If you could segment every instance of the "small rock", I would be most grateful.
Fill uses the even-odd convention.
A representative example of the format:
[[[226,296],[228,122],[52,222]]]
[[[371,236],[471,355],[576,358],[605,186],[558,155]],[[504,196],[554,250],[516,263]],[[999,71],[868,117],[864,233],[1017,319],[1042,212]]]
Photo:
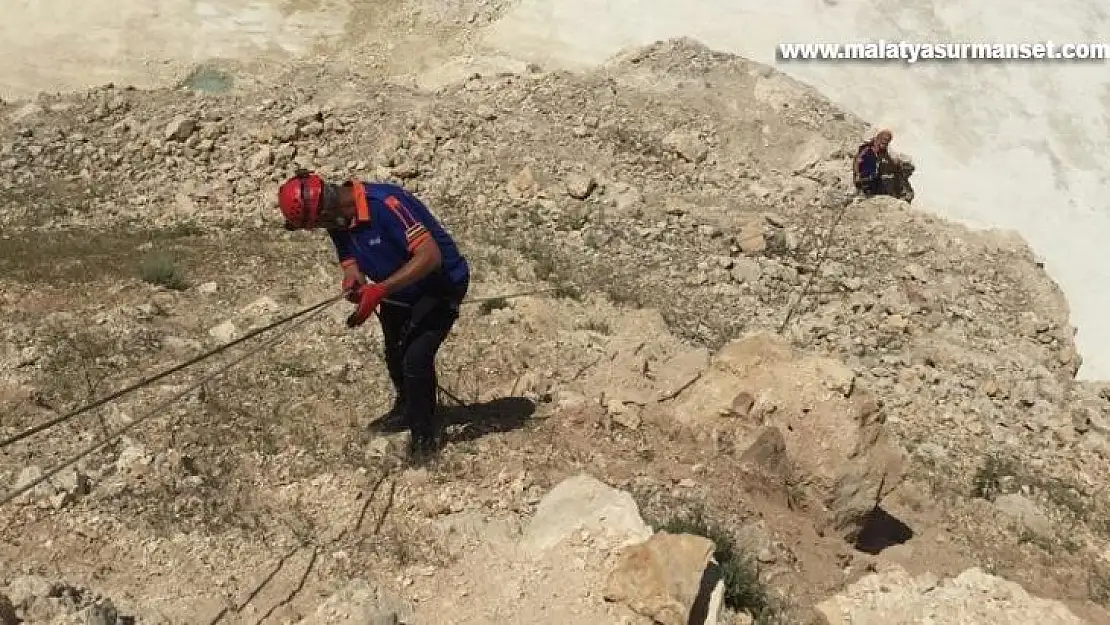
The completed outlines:
[[[381,591],[372,586],[364,579],[356,579],[345,586],[327,600],[312,614],[297,623],[300,625],[398,625],[400,620],[397,611],[383,608],[387,604],[397,603],[396,599],[384,597]],[[405,586],[412,581],[407,579]]]
[[[764,426],[759,432],[755,440],[743,453],[741,457],[741,462],[755,466],[771,474],[784,476],[789,475],[791,468],[785,439],[781,431],[776,426]]]
[[[1052,532],[1052,523],[1043,510],[1034,502],[1019,494],[1006,494],[998,497],[994,502],[996,508],[1019,523],[1025,528],[1043,536],[1049,536]]]
[[[151,463],[153,459],[144,447],[136,441],[128,437],[124,436],[120,441],[122,448],[115,463],[116,469],[123,473],[129,472],[137,470],[141,470]]]
[[[497,119],[497,113],[491,106],[484,104],[480,104],[475,111],[476,115],[483,120],[490,121]]]
[[[682,352],[674,356],[659,367],[659,372],[656,377],[657,399],[662,400],[674,397],[697,381],[710,364],[711,354],[707,348],[694,348]]]
[[[538,187],[538,183],[536,179],[535,174],[531,166],[526,166],[509,182],[509,189],[512,194],[518,197],[525,197],[533,194]]]
[[[200,342],[195,340],[172,336],[168,336],[162,339],[162,344],[165,349],[180,353],[194,353],[200,350],[203,346]]]
[[[222,343],[230,343],[238,334],[238,330],[232,322],[228,321],[221,324],[209,330],[209,335],[216,339]]]
[[[115,607],[108,603],[101,605],[95,605],[89,606],[79,611],[75,616],[78,622],[82,623],[82,625],[115,625],[118,621],[118,614]]]
[[[433,494],[429,494],[424,497],[421,502],[421,507],[424,514],[430,518],[434,518],[451,512],[451,507],[450,502],[441,497],[437,496]]]
[[[22,488],[37,480],[39,480],[46,474],[39,466],[28,466],[21,471],[16,481],[16,488]],[[31,489],[25,496],[34,499],[43,499],[51,497],[55,494],[55,490],[51,485],[49,480],[44,480]]]
[[[708,156],[709,148],[696,133],[689,131],[675,130],[663,137],[663,144],[665,148],[675,153],[688,162],[696,164],[703,162]]]
[[[614,489],[588,475],[582,474],[563,480],[542,499],[522,538],[522,547],[530,553],[543,553],[584,528],[596,537],[609,537],[616,545],[633,544],[647,539],[652,533],[641,517],[634,499],[628,493]]]
[[[738,533],[738,541],[746,552],[754,554],[759,562],[765,564],[772,564],[777,561],[775,543],[765,521],[762,520],[742,527]]]
[[[393,448],[391,441],[385,437],[374,437],[369,443],[367,447],[366,454],[368,458],[377,459],[385,458],[392,454]]]
[[[322,110],[318,105],[310,104],[306,104],[295,109],[289,116],[289,121],[299,126],[303,126],[313,122],[323,122],[323,117]]]
[[[197,127],[197,123],[195,119],[181,115],[177,115],[166,127],[164,133],[165,140],[182,142],[188,139],[195,131]]]
[[[62,470],[51,478],[57,490],[65,493],[73,497],[83,496],[89,493],[89,482],[87,476],[77,470],[72,468]]]
[[[583,200],[587,199],[597,186],[597,182],[593,176],[586,174],[571,174],[566,181],[566,188],[568,195],[577,200]]]
[[[853,292],[859,291],[863,287],[863,282],[861,279],[853,277],[843,279],[841,282],[842,286],[846,289]]]
[[[742,257],[734,259],[730,272],[732,277],[736,282],[746,284],[753,285],[757,284],[762,276],[762,269],[758,262],[749,258]]]
[[[578,409],[588,404],[588,398],[582,394],[567,390],[560,390],[555,393],[554,402],[559,411],[564,411]]]
[[[274,150],[268,145],[262,147],[249,158],[246,165],[252,170],[260,170],[272,164],[274,159]]]
[[[201,284],[197,287],[197,291],[202,294],[208,295],[216,293],[218,290],[218,284],[215,282],[208,282]]]
[[[819,617],[813,621],[829,625],[858,625],[864,623],[975,623],[979,625],[1010,625],[1027,623],[1041,625],[1081,625],[1086,622],[1072,614],[1063,603],[1030,595],[1021,585],[986,573],[977,568],[967,569],[954,578],[940,580],[932,573],[914,577],[898,565],[891,565],[881,572],[867,575],[815,607]]]
[[[35,598],[43,598],[53,596],[60,589],[58,585],[44,577],[33,575],[27,575],[14,578],[7,586],[7,596],[15,608],[25,610]]]
[[[838,362],[826,361],[825,363],[824,372],[826,376],[824,381],[826,387],[847,397],[853,393],[856,376],[855,372],[849,367]]]
[[[918,446],[915,451],[916,455],[924,459],[934,462],[943,460],[947,457],[947,453],[945,449],[936,443],[926,442]]]
[[[635,430],[641,426],[642,422],[642,418],[640,412],[640,408],[636,406],[625,406],[624,409],[614,413],[611,416],[612,421],[628,429]]]
[[[40,358],[40,354],[38,348],[35,346],[27,346],[20,350],[20,353],[17,362],[17,367],[26,367],[35,364]]]
[[[751,255],[761,253],[767,249],[767,245],[762,228],[754,225],[749,225],[742,228],[737,238],[737,243],[743,253]]]
[[[283,143],[282,145],[278,146],[274,153],[275,162],[284,163],[292,160],[297,155],[297,148],[293,145],[289,143]]]
[[[255,300],[240,310],[240,315],[253,319],[263,319],[281,311],[281,306],[271,298],[266,295]]]
[[[414,162],[404,162],[391,169],[391,174],[403,180],[413,179],[420,175],[419,167]]]
[[[786,220],[780,215],[773,213],[764,213],[763,216],[767,223],[777,228],[785,228]]]
[[[733,398],[730,415],[743,418],[749,416],[755,403],[755,397],[749,391],[742,391]]]

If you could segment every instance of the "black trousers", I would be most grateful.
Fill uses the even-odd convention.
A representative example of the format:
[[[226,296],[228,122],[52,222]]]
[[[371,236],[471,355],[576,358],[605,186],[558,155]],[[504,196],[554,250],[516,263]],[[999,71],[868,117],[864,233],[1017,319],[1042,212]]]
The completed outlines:
[[[439,348],[450,333],[459,315],[459,307],[469,289],[467,283],[446,293],[425,296],[417,300],[411,308],[382,302],[379,315],[383,334],[388,372],[404,411],[404,419],[414,437],[433,437],[438,433],[437,408],[438,383],[435,361]]]
[[[883,181],[878,175],[876,177],[870,180],[861,180],[856,183],[857,189],[866,196],[872,196],[882,194],[884,193],[884,186]]]

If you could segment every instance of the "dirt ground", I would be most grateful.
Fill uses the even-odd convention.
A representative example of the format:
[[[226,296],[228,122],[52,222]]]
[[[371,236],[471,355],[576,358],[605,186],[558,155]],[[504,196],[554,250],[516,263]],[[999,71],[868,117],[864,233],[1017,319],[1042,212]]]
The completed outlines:
[[[630,51],[595,72],[578,75],[536,67],[470,76],[435,64],[469,45],[468,25],[493,18],[502,5],[380,8],[345,23],[345,36],[388,34],[358,21],[394,25],[411,48],[444,34],[423,56],[347,54],[251,74],[229,92],[108,88],[7,106],[0,140],[1,436],[12,435],[337,293],[339,278],[325,237],[277,228],[272,192],[295,164],[312,164],[329,175],[395,180],[425,196],[464,247],[475,273],[469,303],[439,360],[445,396],[450,442],[431,469],[402,467],[404,435],[372,436],[366,426],[392,402],[376,327],[344,328],[347,303],[335,305],[198,389],[174,399],[201,377],[268,340],[266,335],[40,435],[0,449],[0,484],[11,487],[130,427],[24,498],[0,507],[0,582],[35,575],[99,593],[142,623],[295,623],[360,576],[410,623],[638,622],[599,590],[611,563],[595,537],[581,535],[537,560],[520,553],[520,537],[546,493],[565,479],[584,472],[631,494],[655,528],[698,509],[725,528],[758,563],[754,586],[780,594],[785,606],[759,623],[807,622],[817,604],[866,574],[894,565],[947,578],[975,565],[1061,603],[1091,623],[1107,623],[1108,588],[1106,392],[1073,380],[1078,364],[1063,298],[1022,242],[998,233],[975,233],[921,214],[893,199],[848,200],[846,166],[867,125],[774,71],[682,39]],[[29,623],[70,618],[58,600],[44,602]]]

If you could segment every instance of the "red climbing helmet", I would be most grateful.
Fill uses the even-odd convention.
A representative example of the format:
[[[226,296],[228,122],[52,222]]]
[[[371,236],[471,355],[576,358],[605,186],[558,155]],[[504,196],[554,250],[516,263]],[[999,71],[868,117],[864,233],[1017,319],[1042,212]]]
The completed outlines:
[[[324,181],[320,176],[305,169],[298,169],[294,176],[285,181],[279,189],[278,194],[279,207],[286,221],[286,228],[291,229],[302,229],[314,227],[318,218],[324,186]]]

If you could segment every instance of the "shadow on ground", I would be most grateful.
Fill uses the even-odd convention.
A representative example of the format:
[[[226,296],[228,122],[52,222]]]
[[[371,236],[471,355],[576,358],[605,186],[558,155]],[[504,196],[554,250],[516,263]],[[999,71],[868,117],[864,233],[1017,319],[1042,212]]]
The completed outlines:
[[[461,442],[474,440],[490,434],[507,432],[522,428],[535,412],[536,404],[525,397],[505,397],[466,406],[444,406],[440,408],[441,423],[452,430],[447,439],[452,442]]]
[[[913,530],[903,522],[879,507],[875,507],[869,513],[854,546],[858,550],[871,555],[876,555],[887,548],[906,543],[915,536]]]

